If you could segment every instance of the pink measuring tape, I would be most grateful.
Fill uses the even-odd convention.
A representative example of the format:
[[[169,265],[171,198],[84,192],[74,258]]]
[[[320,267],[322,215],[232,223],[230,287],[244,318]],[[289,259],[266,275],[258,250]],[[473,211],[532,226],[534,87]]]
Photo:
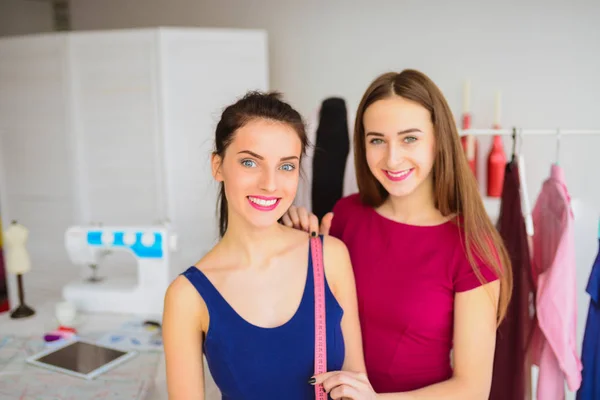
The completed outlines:
[[[315,376],[323,373],[327,371],[326,329],[325,306],[325,286],[324,277],[323,256],[321,239],[318,236],[311,239],[311,248],[314,282],[315,310]],[[315,386],[315,398],[318,400],[327,400],[327,395],[323,390],[322,384],[319,384]]]

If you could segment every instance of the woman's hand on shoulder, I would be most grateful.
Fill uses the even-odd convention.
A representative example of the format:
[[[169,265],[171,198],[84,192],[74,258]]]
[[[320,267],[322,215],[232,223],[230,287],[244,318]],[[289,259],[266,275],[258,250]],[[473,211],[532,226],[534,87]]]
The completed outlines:
[[[166,370],[169,399],[185,399],[189,398],[200,399],[204,398],[203,354],[202,350],[203,336],[203,326],[207,321],[208,314],[205,304],[192,284],[183,276],[178,276],[169,286],[165,295],[162,330],[165,356]]]
[[[309,213],[306,208],[302,207],[291,206],[286,213],[282,216],[281,221],[284,225],[290,227],[308,232],[317,234],[328,235],[333,217],[333,213],[327,213],[323,218],[321,222],[321,226],[319,226],[319,221],[315,214]]]

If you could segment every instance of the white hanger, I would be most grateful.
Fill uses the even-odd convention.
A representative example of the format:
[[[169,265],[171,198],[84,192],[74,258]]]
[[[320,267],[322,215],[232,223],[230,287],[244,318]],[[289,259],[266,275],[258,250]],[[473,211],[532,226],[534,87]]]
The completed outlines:
[[[524,157],[522,151],[522,146],[523,130],[519,129],[518,137],[519,141],[518,158],[518,169],[520,185],[520,189],[522,213],[523,217],[524,217],[527,235],[531,237],[534,235],[534,227],[532,217],[531,205],[529,198],[527,187],[527,183],[525,171],[525,162]]]

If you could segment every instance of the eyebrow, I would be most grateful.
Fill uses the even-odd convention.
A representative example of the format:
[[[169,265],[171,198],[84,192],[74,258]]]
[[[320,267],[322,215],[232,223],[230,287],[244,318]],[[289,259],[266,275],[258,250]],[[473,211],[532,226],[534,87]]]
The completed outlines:
[[[243,153],[248,154],[258,159],[263,160],[264,160],[264,157],[261,156],[256,153],[253,152],[248,150],[243,150],[239,152],[238,153],[238,154],[242,154]],[[283,157],[279,160],[282,161],[294,160],[293,159],[299,160],[299,157],[297,156],[290,156],[286,157]]]
[[[411,128],[404,130],[397,133],[398,135],[402,135],[410,133],[419,132],[423,133],[422,132],[420,129],[416,128]],[[376,132],[369,132],[365,135],[368,136],[378,136],[382,137],[385,136],[384,134]]]

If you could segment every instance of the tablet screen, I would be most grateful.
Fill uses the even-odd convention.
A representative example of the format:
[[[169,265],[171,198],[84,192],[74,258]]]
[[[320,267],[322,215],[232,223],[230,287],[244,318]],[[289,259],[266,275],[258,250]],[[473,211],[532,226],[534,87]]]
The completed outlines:
[[[61,368],[82,374],[87,374],[119,358],[128,353],[121,351],[103,347],[88,343],[78,341],[37,359],[38,362]]]

